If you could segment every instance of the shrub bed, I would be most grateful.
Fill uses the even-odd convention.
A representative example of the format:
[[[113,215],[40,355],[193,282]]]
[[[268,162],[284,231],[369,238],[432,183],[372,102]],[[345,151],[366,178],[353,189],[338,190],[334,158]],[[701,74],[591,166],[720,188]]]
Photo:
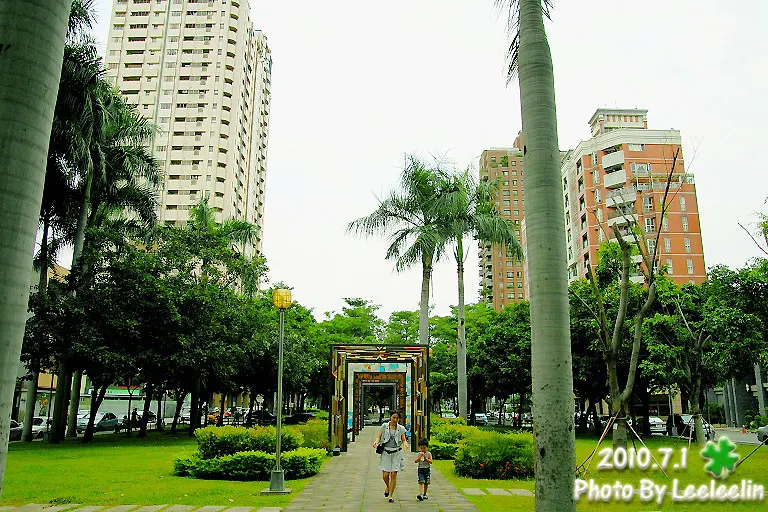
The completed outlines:
[[[451,444],[445,443],[438,441],[431,441],[429,444],[429,450],[432,454],[434,460],[447,460],[454,459],[456,455],[459,445],[457,444]]]
[[[195,434],[198,444],[198,450],[200,459],[211,459],[235,454],[241,452],[250,452],[257,451],[269,453],[274,453],[276,449],[276,428],[269,426],[248,428],[244,427],[226,426],[222,427],[210,426],[195,430]],[[281,449],[287,452],[300,448],[304,440],[302,434],[297,430],[284,427],[281,431]]]
[[[317,448],[323,449],[327,452],[331,450],[328,434],[328,422],[320,419],[313,419],[304,424],[288,427],[287,429],[300,433],[303,439],[302,447]]]
[[[242,481],[269,480],[271,473],[275,466],[275,454],[261,451],[246,451],[216,458],[204,459],[195,456],[185,459],[175,459],[174,464],[174,474],[178,476],[191,476],[203,479],[240,480]],[[286,478],[293,479],[311,476],[319,472],[326,454],[323,449],[300,448],[281,454],[281,465],[285,473]]]
[[[533,468],[533,440],[531,434],[500,434],[488,432],[477,432],[459,446],[455,460],[455,470],[458,475],[471,478],[504,479],[532,478],[534,473]]]

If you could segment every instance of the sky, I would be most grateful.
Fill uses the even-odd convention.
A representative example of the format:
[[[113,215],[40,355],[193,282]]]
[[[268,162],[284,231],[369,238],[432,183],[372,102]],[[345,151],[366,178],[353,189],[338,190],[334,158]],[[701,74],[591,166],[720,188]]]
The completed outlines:
[[[362,297],[380,306],[379,315],[386,319],[392,311],[418,309],[421,277],[420,267],[399,274],[385,257],[386,238],[361,239],[345,233],[348,222],[375,211],[378,199],[397,186],[405,154],[446,159],[459,168],[476,167],[482,150],[492,147],[510,147],[521,126],[518,84],[506,84],[506,14],[494,7],[494,0],[390,0],[386,3],[355,0],[251,0],[251,19],[267,36],[273,60],[263,252],[269,264],[269,281],[291,285],[294,299],[312,310],[319,320],[326,311],[341,311],[344,297]],[[588,119],[598,107],[647,108],[649,128],[681,130],[686,171],[695,175],[706,265],[724,264],[736,269],[761,253],[738,224],[755,224],[757,211],[768,212],[765,162],[758,158],[768,120],[766,93],[768,42],[768,1],[746,0],[731,8],[716,0],[647,0],[630,2],[611,0],[557,0],[546,27],[553,57],[560,148],[566,150],[589,138]],[[448,258],[435,266],[431,296],[432,314],[446,315],[457,302],[456,262]],[[478,301],[477,245],[467,242],[466,303]],[[95,38],[105,44],[113,0],[96,0],[98,15]]]

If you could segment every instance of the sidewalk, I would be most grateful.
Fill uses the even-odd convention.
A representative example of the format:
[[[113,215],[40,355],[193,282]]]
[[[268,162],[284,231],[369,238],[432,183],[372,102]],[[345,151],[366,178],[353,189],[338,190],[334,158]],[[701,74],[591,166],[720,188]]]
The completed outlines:
[[[428,491],[429,499],[422,502],[417,501],[418,487],[416,465],[413,461],[415,454],[406,453],[406,470],[398,474],[395,498],[395,503],[389,503],[383,494],[385,486],[382,477],[382,472],[377,469],[379,458],[372,446],[378,427],[365,427],[354,443],[349,443],[347,452],[331,459],[303,490],[294,498],[284,512],[349,511],[372,512],[414,511],[445,512],[472,511],[477,512],[476,508],[433,467],[431,473],[431,483]]]

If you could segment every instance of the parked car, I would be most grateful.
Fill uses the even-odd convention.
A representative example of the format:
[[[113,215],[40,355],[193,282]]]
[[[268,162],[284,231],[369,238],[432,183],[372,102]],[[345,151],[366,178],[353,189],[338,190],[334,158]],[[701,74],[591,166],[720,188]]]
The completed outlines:
[[[156,422],[156,415],[152,410],[148,410],[148,423],[152,423]],[[142,412],[138,413],[137,416],[137,420],[141,422],[143,410]]]
[[[94,418],[94,431],[107,430],[113,430],[117,427],[118,419],[114,413],[109,412],[103,413],[97,412]],[[78,419],[77,426],[77,432],[82,433],[86,430],[90,416],[90,412],[83,417]]]
[[[182,423],[190,423],[191,419],[191,409],[185,407],[181,409],[179,416],[179,422]]]
[[[455,419],[457,416],[451,411],[442,411],[441,413],[441,417],[447,419]]]
[[[16,441],[21,440],[23,428],[23,424],[11,419],[10,426],[10,436],[9,441]]]
[[[474,418],[476,426],[477,425],[488,425],[489,422],[488,417],[485,413],[475,413]]]
[[[767,426],[763,426],[758,428],[757,431],[757,436],[758,440],[764,443],[768,442],[768,424]]]
[[[650,431],[652,435],[655,434],[660,434],[665,435],[667,434],[666,427],[666,422],[657,416],[649,416]]]
[[[689,437],[689,430],[695,429],[693,417],[689,414],[682,414],[681,417],[685,427],[682,432],[678,432],[679,436],[687,438]],[[705,434],[706,440],[714,440],[716,435],[714,429],[707,421],[702,418],[703,429]]]
[[[51,423],[51,420],[46,418],[40,417],[32,417],[32,428],[33,438],[43,438],[45,433],[48,429]]]

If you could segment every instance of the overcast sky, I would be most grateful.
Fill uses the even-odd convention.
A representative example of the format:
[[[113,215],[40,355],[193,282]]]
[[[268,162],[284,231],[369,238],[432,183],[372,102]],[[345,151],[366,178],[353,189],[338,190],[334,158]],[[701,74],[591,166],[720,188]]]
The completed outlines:
[[[517,83],[505,85],[506,16],[495,10],[493,0],[390,0],[384,3],[355,0],[251,0],[251,20],[267,35],[273,58],[271,118],[263,247],[273,282],[282,280],[294,288],[294,298],[321,317],[324,311],[340,311],[344,297],[363,297],[381,305],[380,314],[386,318],[392,311],[418,309],[421,269],[398,274],[384,257],[386,242],[382,239],[358,239],[344,233],[348,222],[375,210],[378,198],[396,186],[405,153],[445,156],[459,167],[477,166],[479,154],[487,147],[510,146],[521,126]],[[768,53],[768,1],[749,0],[727,7],[722,1],[706,0],[558,0],[546,26],[553,54],[560,148],[565,150],[590,137],[587,122],[597,107],[648,108],[649,128],[681,130],[687,171],[695,174],[707,266],[721,263],[737,268],[760,253],[736,223],[755,223],[757,210],[768,212],[765,161],[761,156],[768,119],[766,88]],[[456,264],[448,259],[435,268],[432,298],[433,314],[445,315],[457,300]],[[468,303],[478,301],[477,249],[471,243],[465,280]],[[97,40],[105,43],[112,0],[98,0]]]

